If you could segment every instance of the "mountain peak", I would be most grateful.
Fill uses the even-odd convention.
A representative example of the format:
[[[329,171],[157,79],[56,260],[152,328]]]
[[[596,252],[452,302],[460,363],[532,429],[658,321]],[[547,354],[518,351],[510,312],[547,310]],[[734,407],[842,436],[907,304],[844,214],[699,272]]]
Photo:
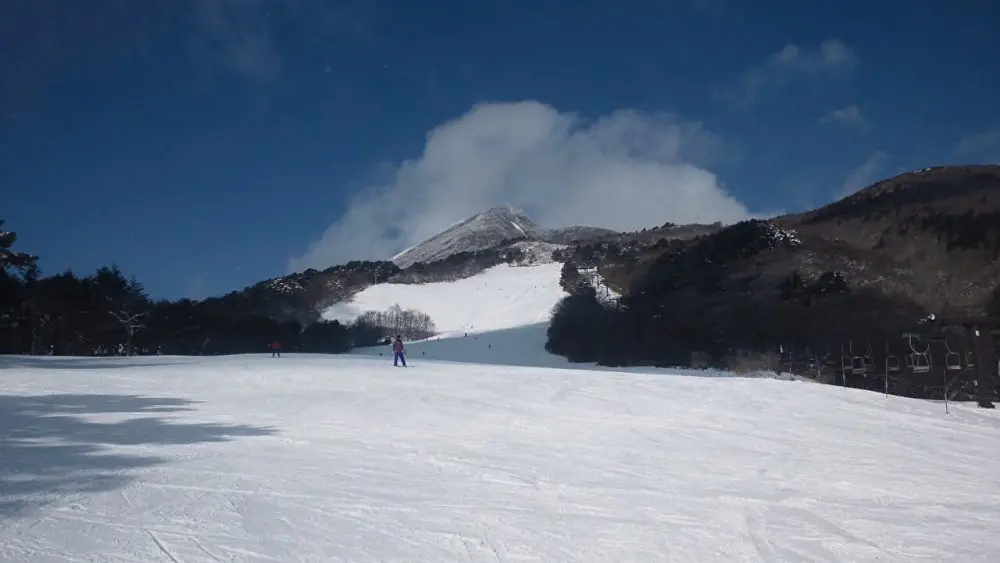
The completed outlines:
[[[530,218],[524,210],[509,204],[492,207],[471,217],[466,220],[473,220],[478,217],[481,218],[494,218],[503,220],[522,221],[530,224],[534,224],[533,220]]]
[[[475,214],[393,257],[392,261],[402,268],[406,268],[415,263],[439,261],[462,252],[473,252],[494,248],[511,239],[518,239],[562,245],[595,239],[616,232],[606,229],[583,226],[573,226],[551,229],[541,227],[532,220],[524,210],[509,203],[505,203]]]
[[[496,214],[505,214],[526,216],[526,212],[522,209],[516,207],[509,203],[506,203],[502,205],[489,208],[489,209],[483,213]]]
[[[523,211],[509,204],[490,208],[474,215],[408,249],[393,257],[392,261],[403,268],[418,262],[433,262],[461,252],[479,251],[494,247],[507,240],[518,238],[526,238],[530,240],[545,240],[547,231],[536,224]]]

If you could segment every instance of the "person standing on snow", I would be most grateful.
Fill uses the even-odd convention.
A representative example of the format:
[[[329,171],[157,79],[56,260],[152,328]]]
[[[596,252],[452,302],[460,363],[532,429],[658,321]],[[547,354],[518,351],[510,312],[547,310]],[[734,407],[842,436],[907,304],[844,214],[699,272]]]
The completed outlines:
[[[281,346],[280,341],[276,340],[269,345],[272,351],[272,358],[276,357],[280,358]]]
[[[405,349],[402,342],[400,335],[397,335],[395,340],[392,345],[392,349],[394,354],[394,366],[397,367],[401,361],[403,367],[407,367],[405,356]]]

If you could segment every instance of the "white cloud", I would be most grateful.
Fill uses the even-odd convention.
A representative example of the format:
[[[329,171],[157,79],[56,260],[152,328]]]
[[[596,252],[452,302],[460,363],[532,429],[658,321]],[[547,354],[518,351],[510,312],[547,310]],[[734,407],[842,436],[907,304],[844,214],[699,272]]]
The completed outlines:
[[[866,130],[868,126],[868,122],[861,113],[860,108],[855,104],[853,104],[842,108],[834,110],[819,119],[819,124],[829,124],[834,123]]]
[[[747,70],[735,84],[728,87],[714,90],[713,94],[719,98],[744,107],[754,104],[767,90],[781,88],[798,76],[810,76],[815,77],[830,76],[850,72],[856,67],[858,60],[852,49],[838,39],[831,39],[821,43],[818,49],[810,51],[793,44],[787,45],[778,52],[771,55],[762,63]]]
[[[838,197],[841,198],[851,195],[883,178],[885,167],[889,159],[888,155],[883,151],[877,151],[870,156],[864,163],[853,169],[848,173],[839,189]]]
[[[967,136],[959,141],[954,148],[953,151],[956,156],[979,159],[980,163],[1000,164],[1000,125],[992,129],[979,133]]]
[[[349,202],[347,210],[303,255],[289,260],[289,269],[320,268],[352,259],[384,259],[475,213],[507,202],[527,210],[540,225],[552,227],[580,224],[627,230],[674,222],[733,222],[749,217],[748,209],[725,191],[712,173],[701,167],[718,153],[721,140],[697,123],[685,122],[669,115],[622,110],[589,122],[534,101],[515,103],[482,103],[458,118],[429,131],[422,156],[398,164],[390,181],[364,189]]]

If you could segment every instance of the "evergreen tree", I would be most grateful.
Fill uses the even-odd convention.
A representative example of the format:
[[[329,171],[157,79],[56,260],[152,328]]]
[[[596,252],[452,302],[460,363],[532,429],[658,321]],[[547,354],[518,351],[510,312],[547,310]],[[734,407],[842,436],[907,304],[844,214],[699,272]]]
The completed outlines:
[[[566,293],[575,293],[580,285],[583,281],[581,274],[575,264],[568,259],[562,266],[559,280],[560,286]]]
[[[13,250],[13,246],[17,239],[16,232],[4,231],[2,228],[4,221],[0,218],[0,270],[14,269],[23,272],[31,268],[36,266],[37,258],[31,255]]]
[[[605,328],[612,312],[607,310],[597,300],[596,291],[588,284],[576,286],[574,292],[560,301],[554,309],[551,322],[547,332],[546,350],[554,354],[562,355],[573,362],[596,362],[603,358],[606,339]]]

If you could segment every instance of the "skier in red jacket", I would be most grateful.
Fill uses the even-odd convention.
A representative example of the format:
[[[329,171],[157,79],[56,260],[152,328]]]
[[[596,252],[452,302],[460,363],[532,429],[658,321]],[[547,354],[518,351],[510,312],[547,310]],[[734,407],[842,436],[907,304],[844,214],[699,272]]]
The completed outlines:
[[[279,340],[274,340],[269,346],[272,351],[272,358],[276,357],[280,358],[281,344]]]
[[[392,345],[392,348],[394,356],[394,366],[398,367],[401,361],[403,367],[407,367],[405,356],[405,349],[402,342],[400,335],[397,335],[395,340]]]

